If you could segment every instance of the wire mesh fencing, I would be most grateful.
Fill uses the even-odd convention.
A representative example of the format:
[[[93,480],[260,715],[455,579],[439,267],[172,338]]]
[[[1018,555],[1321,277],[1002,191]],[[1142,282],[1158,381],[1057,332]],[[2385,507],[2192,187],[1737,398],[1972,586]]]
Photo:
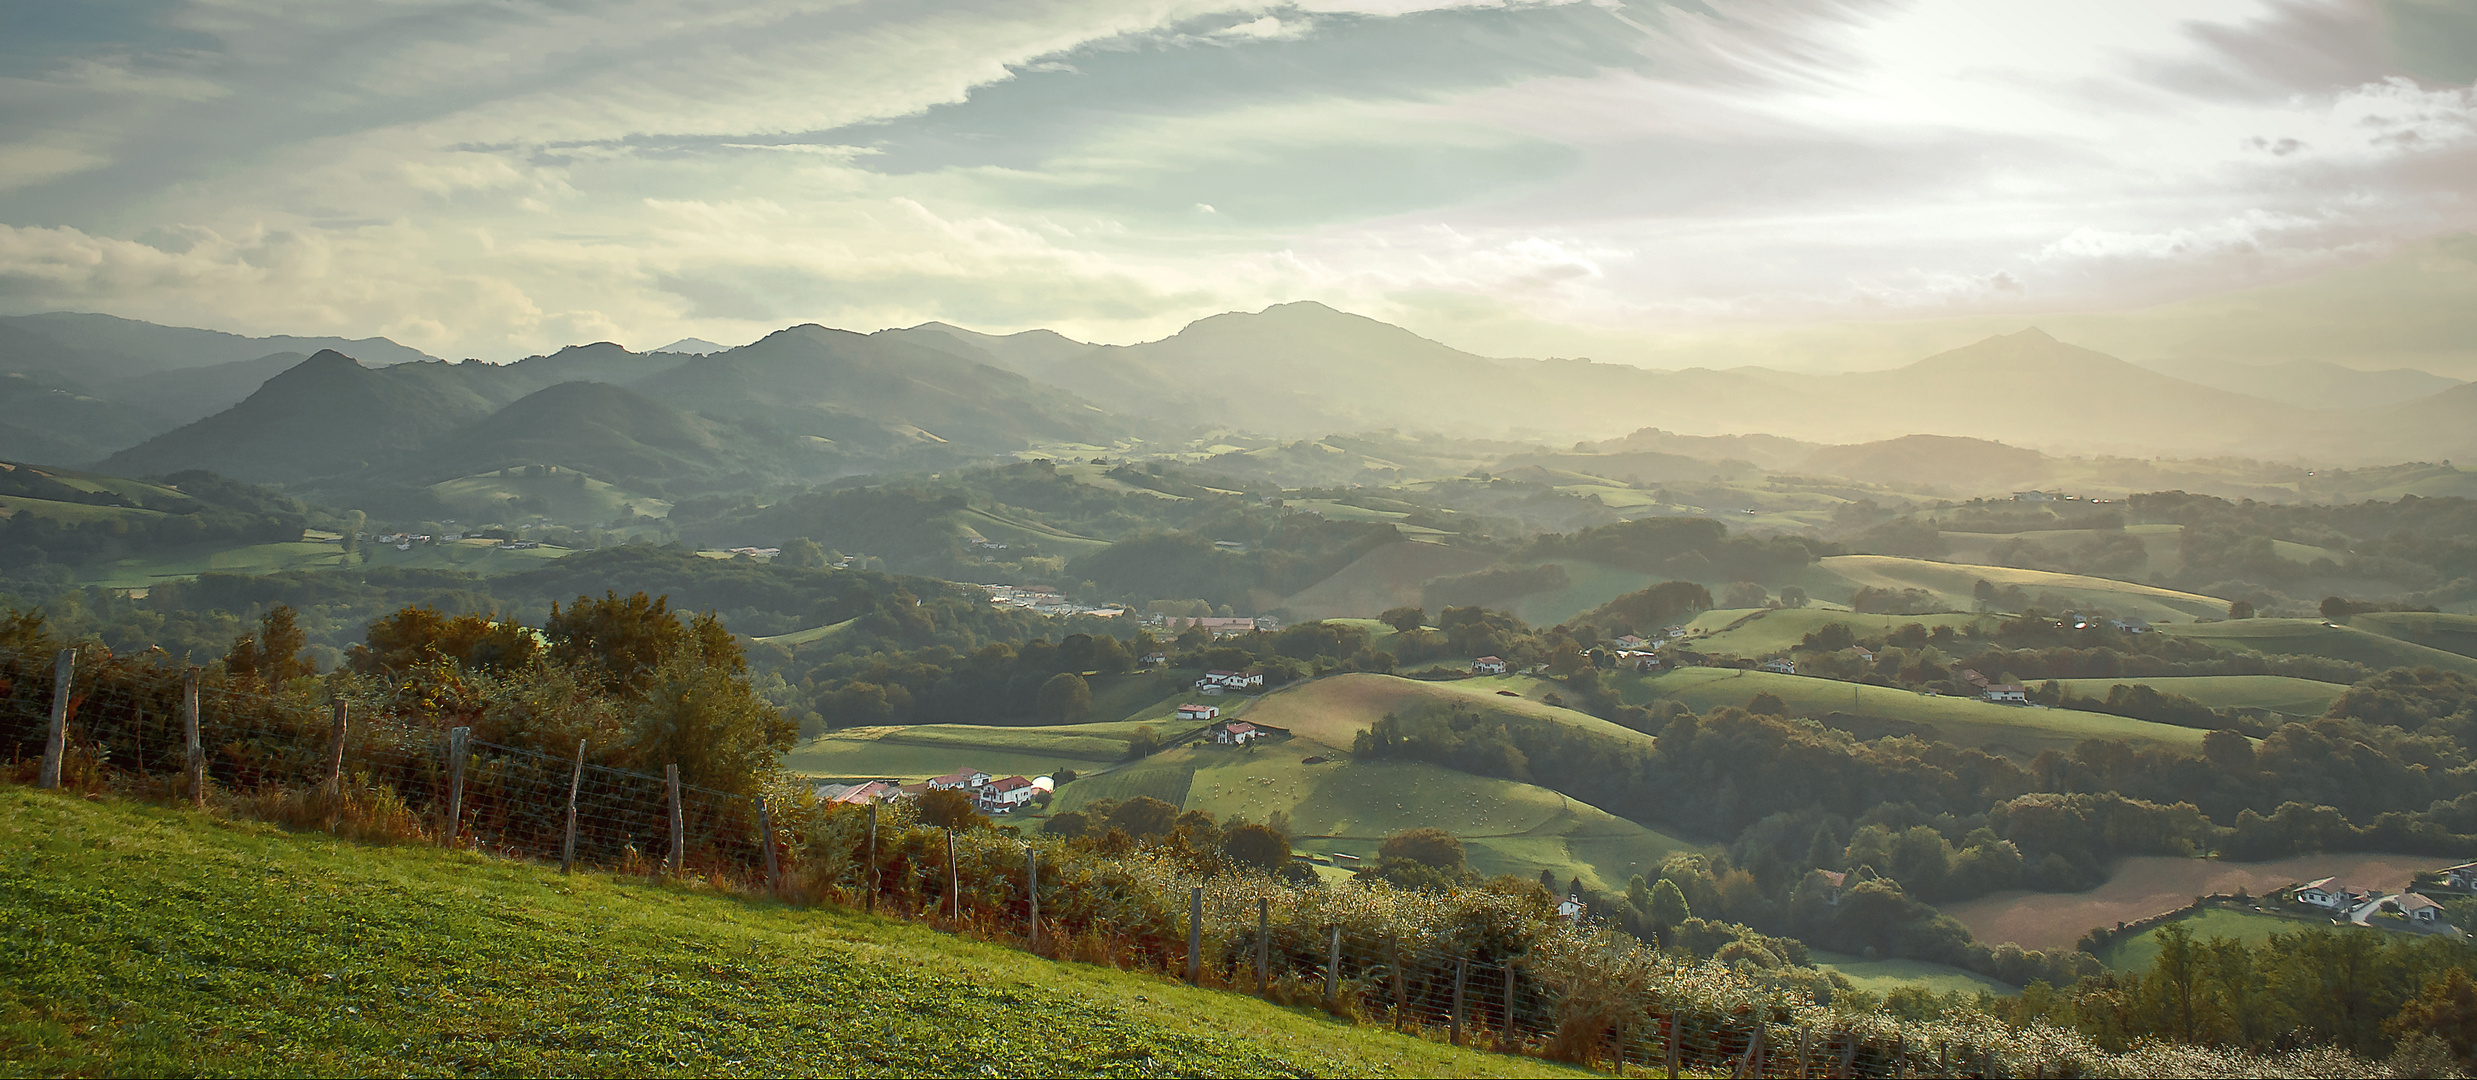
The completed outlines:
[[[469,727],[377,698],[317,701],[98,650],[37,656],[0,649],[0,746],[16,776],[44,787],[118,790],[343,834],[432,842],[575,868],[712,880],[798,902],[835,902],[1011,944],[1051,957],[1137,969],[1479,1049],[1553,1057],[1631,1075],[1781,1077],[2223,1076],[2366,1074],[2368,1065],[2328,1051],[2265,1057],[2201,1047],[2149,1044],[2113,1055],[2060,1028],[2007,1026],[1979,1013],[1925,1022],[1844,1010],[1758,984],[1722,965],[1681,961],[1609,931],[1542,914],[1514,898],[1293,885],[1267,873],[1196,874],[1153,852],[1090,853],[1051,837],[1028,841],[1005,830],[929,828],[903,803],[842,807],[714,790],[683,781],[676,764],[657,774],[594,762],[585,743],[563,753],[476,739]]]

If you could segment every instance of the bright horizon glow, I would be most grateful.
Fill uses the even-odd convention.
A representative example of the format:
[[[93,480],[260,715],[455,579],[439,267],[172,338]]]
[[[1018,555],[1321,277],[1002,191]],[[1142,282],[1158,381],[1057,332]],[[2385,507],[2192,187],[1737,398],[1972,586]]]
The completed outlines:
[[[2477,228],[2477,20],[2426,0],[2317,5],[2244,0],[2062,4],[1747,2],[1710,12],[1655,3],[1328,4],[783,2],[700,9],[633,1],[562,11],[449,1],[372,7],[271,1],[26,8],[0,26],[0,313],[71,309],[251,333],[384,335],[436,354],[504,359],[597,339],[650,349],[687,336],[735,343],[802,321],[866,330],[938,320],[999,334],[1038,326],[1105,343],[1156,339],[1208,314],[1306,298],[1381,318],[1475,352],[1643,359],[1651,340],[1723,329],[2132,309],[2362,264],[2420,240]]]

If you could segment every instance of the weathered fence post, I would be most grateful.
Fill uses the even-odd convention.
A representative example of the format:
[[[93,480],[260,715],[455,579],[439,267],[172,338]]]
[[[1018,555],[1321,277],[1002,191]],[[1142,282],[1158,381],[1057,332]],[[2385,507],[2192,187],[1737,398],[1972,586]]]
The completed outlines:
[[[183,674],[182,705],[186,759],[187,795],[197,808],[204,809],[204,780],[205,760],[199,718],[200,688],[200,670],[192,666]]]
[[[944,829],[945,837],[945,858],[948,875],[947,897],[950,923],[960,923],[960,908],[959,868],[954,841],[955,833],[952,827]]]
[[[757,796],[758,828],[770,893],[780,896],[782,885],[777,853],[775,849],[776,838],[770,819],[770,807],[766,796]]]
[[[1843,1047],[1838,1064],[1837,1075],[1841,1077],[1849,1077],[1853,1075],[1855,1058],[1859,1044],[1854,1034],[1843,1032]]]
[[[1905,1036],[1896,1034],[1892,1050],[1894,1080],[1909,1080],[1906,1055]]]
[[[1031,951],[1037,954],[1040,946],[1040,918],[1038,886],[1037,849],[1028,845],[1026,849],[1027,895],[1029,914],[1028,920]]]
[[[1269,939],[1270,933],[1269,898],[1259,895],[1259,932],[1256,944],[1255,963],[1259,997],[1269,996]]]
[[[1329,929],[1328,948],[1324,998],[1326,1008],[1330,1011],[1337,1009],[1341,963],[1341,927],[1337,923]]]
[[[1203,890],[1201,886],[1191,887],[1185,979],[1192,986],[1200,983],[1202,934],[1201,925],[1203,910]]]
[[[348,727],[349,705],[343,700],[332,701],[332,726],[326,786],[330,796],[340,796],[342,792],[342,767]]]
[[[1513,1031],[1515,1022],[1515,999],[1516,965],[1509,959],[1505,965],[1502,1006],[1499,1031],[1500,1044]]]
[[[1950,1043],[1939,1043],[1938,1054],[1938,1077],[1951,1077]]]
[[[1675,1080],[1679,1075],[1681,1059],[1678,1018],[1673,1012],[1665,1021],[1666,1034],[1664,1052],[1665,1075],[1670,1080]]]
[[[461,815],[470,727],[454,727],[449,730],[449,796],[444,807],[445,818],[441,825],[442,842],[454,847],[459,843],[461,828]]]
[[[1805,1080],[1808,1076],[1808,1061],[1811,1044],[1811,1027],[1801,1025],[1799,1029],[1794,1076],[1799,1080]]]
[[[879,805],[873,798],[868,807],[868,843],[866,859],[866,869],[867,877],[864,906],[866,912],[873,914],[881,882],[878,870],[878,827]]]
[[[64,649],[58,653],[55,666],[55,681],[47,737],[37,787],[48,789],[59,788],[65,753],[65,730],[74,670],[75,649]]]
[[[574,865],[579,813],[578,803],[581,786],[581,778],[587,739],[580,738],[572,773],[571,788],[567,802],[562,847],[562,874],[571,873]]]
[[[669,875],[675,877],[681,874],[684,864],[684,814],[679,769],[676,764],[666,764],[665,779],[669,804],[670,842],[667,865]]]
[[[1766,1058],[1768,1025],[1759,1015],[1755,1020],[1747,1054],[1745,1075],[1759,1078],[1766,1075]]]
[[[1463,1028],[1467,958],[1456,958],[1455,977],[1452,992],[1449,1025],[1449,1038],[1453,1045],[1465,1045]]]
[[[1398,935],[1388,935],[1393,994],[1393,1026],[1396,1031],[1401,1031],[1407,1018],[1407,984],[1401,948]]]

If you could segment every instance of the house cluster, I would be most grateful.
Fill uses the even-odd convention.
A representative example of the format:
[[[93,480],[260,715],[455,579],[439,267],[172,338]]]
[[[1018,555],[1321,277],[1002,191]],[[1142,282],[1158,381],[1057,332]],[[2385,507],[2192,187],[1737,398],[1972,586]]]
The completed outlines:
[[[1200,693],[1211,695],[1261,688],[1264,684],[1265,678],[1261,671],[1253,670],[1242,671],[1212,670],[1207,672],[1193,684]]]
[[[2000,704],[2029,705],[2026,686],[2018,683],[1994,683],[1975,669],[1963,669],[1961,673],[1963,680],[1977,689],[1982,700]]]
[[[2398,916],[2410,929],[2429,932],[2450,932],[2455,930],[2446,919],[2443,905],[2412,886],[2409,890],[2395,891],[2351,885],[2332,877],[2323,877],[2294,887],[2288,895],[2295,903],[2329,912],[2336,919],[2344,919],[2360,925],[2381,925],[2373,921],[2379,916]],[[2439,884],[2428,888],[2477,893],[2477,863],[2467,863],[2445,868],[2438,873]]]
[[[1118,617],[1126,613],[1124,608],[1116,605],[1091,605],[1074,602],[1063,596],[1057,588],[1051,586],[983,585],[975,586],[987,592],[993,606],[1020,608],[1044,615],[1063,616],[1082,614],[1106,618]]]
[[[1174,635],[1190,628],[1200,628],[1216,639],[1242,636],[1260,630],[1270,632],[1281,628],[1277,620],[1267,617],[1223,616],[1174,616],[1152,615],[1143,620],[1148,624]]]
[[[820,802],[851,805],[860,805],[916,797],[931,791],[960,791],[973,798],[976,810],[988,814],[1008,813],[1034,800],[1039,793],[1055,789],[1052,780],[1047,776],[1028,778],[1019,775],[1000,777],[972,768],[965,769],[908,785],[874,781],[856,784],[824,783],[812,790]]]
[[[762,547],[747,546],[725,549],[731,556],[770,561],[781,554],[780,547]]]

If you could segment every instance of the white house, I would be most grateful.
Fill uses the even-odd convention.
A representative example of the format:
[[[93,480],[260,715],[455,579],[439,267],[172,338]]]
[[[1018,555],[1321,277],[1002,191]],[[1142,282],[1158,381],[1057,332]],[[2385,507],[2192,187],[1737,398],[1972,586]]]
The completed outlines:
[[[2027,704],[2026,689],[2023,685],[2015,683],[1989,684],[1982,692],[1983,699],[1990,702],[2005,704]]]
[[[1198,690],[1239,690],[1261,687],[1264,683],[1264,675],[1258,671],[1244,671],[1212,670],[1207,673],[1194,684]]]
[[[1184,722],[1208,722],[1215,719],[1220,715],[1217,707],[1204,704],[1183,704],[1177,708],[1177,718]]]
[[[2414,925],[2438,926],[2442,923],[2443,909],[2441,905],[2419,893],[2403,893],[2396,899],[2402,914],[2408,917]]]
[[[1251,741],[1262,737],[1262,733],[1253,725],[1243,721],[1226,721],[1211,728],[1211,736],[1217,744],[1243,746]]]
[[[1762,662],[1761,667],[1766,672],[1795,675],[1797,671],[1794,661],[1783,658],[1776,658]]]
[[[980,808],[986,812],[1008,812],[1031,801],[1039,790],[1028,778],[1017,775],[991,781],[980,788],[977,795]]]
[[[1570,895],[1559,902],[1557,909],[1557,916],[1569,920],[1578,921],[1587,913],[1587,909],[1578,896]]]
[[[971,768],[964,768],[956,772],[937,777],[930,778],[927,782],[929,790],[955,790],[976,791],[991,782],[993,778],[991,774]]]
[[[2345,910],[2351,906],[2350,902],[2352,890],[2337,883],[2335,878],[2325,877],[2299,886],[2293,895],[2297,902],[2333,910]]]
[[[1475,674],[1492,675],[1504,675],[1508,669],[1508,665],[1502,658],[1494,656],[1484,656],[1472,660],[1471,669]]]
[[[2441,871],[2448,885],[2452,888],[2467,891],[2477,891],[2477,863],[2466,863],[2445,868]]]

